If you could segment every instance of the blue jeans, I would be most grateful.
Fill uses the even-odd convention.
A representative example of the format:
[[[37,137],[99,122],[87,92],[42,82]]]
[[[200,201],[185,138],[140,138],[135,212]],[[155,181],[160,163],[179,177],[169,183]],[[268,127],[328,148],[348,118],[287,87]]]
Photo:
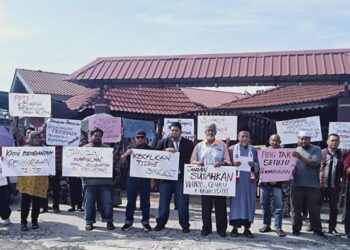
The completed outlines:
[[[102,222],[113,222],[113,195],[112,193],[113,189],[113,185],[84,185],[84,208],[85,218],[86,224],[92,224],[96,222],[96,201],[99,206],[98,208],[102,218]]]
[[[142,213],[142,222],[141,220],[142,225],[149,224],[150,199],[150,179],[145,178],[129,177],[128,177],[126,189],[127,193],[127,197],[126,216],[125,224],[133,224],[134,210],[135,212],[137,195],[140,194],[140,206]]]
[[[176,205],[178,210],[179,222],[182,228],[190,228],[189,219],[189,195],[183,193],[183,180],[173,181],[163,180],[160,182],[159,189],[160,196],[159,201],[159,207],[158,211],[159,215],[156,220],[158,225],[165,226],[168,220],[169,216],[169,211],[171,199],[174,193]]]
[[[281,229],[282,227],[283,210],[282,195],[282,188],[278,187],[272,187],[265,184],[261,186],[262,193],[261,194],[260,200],[263,214],[263,224],[269,226],[271,226],[271,221],[270,200],[272,194],[274,200],[275,216],[275,228]]]

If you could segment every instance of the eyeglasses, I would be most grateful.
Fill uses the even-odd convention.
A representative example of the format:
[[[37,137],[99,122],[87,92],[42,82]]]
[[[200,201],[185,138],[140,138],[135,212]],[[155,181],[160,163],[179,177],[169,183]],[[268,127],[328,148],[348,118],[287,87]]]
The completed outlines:
[[[136,139],[144,139],[146,137],[142,136],[136,136]]]

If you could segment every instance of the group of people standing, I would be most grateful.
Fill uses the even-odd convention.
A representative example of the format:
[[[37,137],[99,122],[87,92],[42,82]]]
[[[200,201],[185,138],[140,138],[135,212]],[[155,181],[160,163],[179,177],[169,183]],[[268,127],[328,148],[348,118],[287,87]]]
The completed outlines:
[[[271,198],[273,199],[275,219],[275,231],[278,236],[283,237],[287,234],[282,230],[283,218],[282,182],[273,182],[263,183],[259,182],[259,164],[257,150],[252,144],[249,131],[243,130],[238,133],[238,143],[229,147],[225,142],[216,139],[217,128],[215,124],[208,125],[205,129],[205,139],[195,145],[192,141],[181,136],[182,128],[181,123],[175,122],[171,124],[169,136],[158,141],[154,147],[149,146],[146,141],[146,133],[142,128],[136,131],[134,140],[116,160],[120,163],[126,162],[129,168],[133,149],[162,150],[175,153],[180,152],[178,180],[159,180],[159,199],[158,214],[154,229],[150,224],[150,194],[153,183],[151,179],[128,176],[126,188],[127,203],[125,217],[125,222],[121,229],[126,231],[133,227],[137,196],[140,195],[140,206],[142,213],[141,223],[145,231],[160,231],[165,228],[169,218],[171,200],[173,195],[177,207],[179,223],[183,233],[190,233],[189,195],[184,193],[184,164],[192,164],[200,166],[211,165],[218,168],[222,166],[245,167],[248,171],[239,171],[236,180],[236,196],[229,198],[229,215],[227,211],[227,197],[205,195],[201,196],[202,228],[201,235],[206,236],[212,232],[212,210],[215,209],[216,229],[219,236],[226,237],[228,224],[232,226],[230,236],[236,237],[240,236],[239,229],[243,227],[242,235],[248,238],[255,237],[250,229],[255,217],[257,185],[261,190],[260,202],[263,214],[263,224],[259,231],[263,233],[272,231],[271,224]],[[344,214],[345,232],[350,239],[350,196],[349,192],[350,162],[350,153],[341,151],[338,147],[340,138],[335,134],[329,135],[327,141],[328,148],[322,149],[310,143],[312,137],[306,132],[300,131],[298,138],[298,145],[293,154],[296,159],[294,177],[291,183],[291,198],[293,234],[299,236],[303,223],[302,210],[306,206],[309,213],[310,229],[317,235],[324,236],[320,217],[322,201],[328,196],[330,207],[330,218],[328,228],[328,232],[335,235],[339,235],[336,229],[338,210],[338,204],[342,183],[346,183],[345,188]],[[99,211],[103,222],[106,222],[108,231],[115,229],[113,222],[113,187],[114,183],[112,178],[82,178],[82,189],[76,188],[83,198],[83,204],[76,197],[71,210],[75,211],[75,205],[80,209],[84,209],[86,230],[93,230],[96,219],[96,210]],[[38,228],[38,218],[42,200],[47,198],[48,177],[19,177],[17,188],[22,195],[21,208],[21,230],[27,230],[27,220],[30,206],[32,202],[32,229]],[[91,138],[91,142],[81,142],[82,147],[110,147],[102,143],[103,131],[98,128],[89,131]],[[43,146],[42,139],[39,133],[31,131],[26,142],[27,146]],[[279,135],[275,134],[270,136],[269,143],[271,149],[281,148],[281,140]],[[9,219],[10,214],[8,205],[1,203],[1,217],[5,220]],[[7,197],[0,186],[1,201]]]

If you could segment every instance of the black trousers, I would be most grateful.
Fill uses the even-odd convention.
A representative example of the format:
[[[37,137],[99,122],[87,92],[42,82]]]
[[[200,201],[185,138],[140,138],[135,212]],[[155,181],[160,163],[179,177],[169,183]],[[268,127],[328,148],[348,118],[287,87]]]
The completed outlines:
[[[293,231],[300,231],[302,227],[302,212],[303,204],[306,199],[309,210],[310,218],[311,230],[317,232],[321,232],[322,228],[320,214],[320,204],[321,190],[320,188],[304,187],[292,187],[291,198],[292,196],[292,215]]]
[[[321,194],[321,207],[325,198],[328,198],[329,200],[329,206],[330,210],[329,219],[329,228],[328,228],[330,231],[335,229],[337,224],[338,206],[339,197],[340,189],[338,188],[323,188]]]
[[[345,192],[345,202],[344,206],[345,212],[345,218],[344,222],[345,232],[348,236],[350,233],[350,174],[347,174],[347,178],[348,178],[346,187]]]
[[[213,206],[215,206],[216,228],[218,233],[219,232],[226,232],[227,228],[227,218],[226,201],[226,197],[218,196],[201,196],[202,208],[202,217],[203,225],[202,229],[211,232],[212,230],[212,212]]]
[[[75,177],[69,177],[68,179],[69,185],[70,199],[72,208],[75,208],[77,205],[77,208],[82,208],[82,183],[81,178]]]
[[[31,215],[32,223],[36,223],[38,221],[38,217],[40,212],[40,208],[42,203],[44,199],[39,197],[34,196],[27,194],[22,193],[21,204],[21,224],[27,224],[27,220],[29,213],[31,204],[32,202],[32,210]]]
[[[0,215],[1,219],[5,220],[9,218],[11,214],[10,203],[10,187],[7,185],[3,186],[0,186]]]
[[[59,209],[60,198],[61,186],[60,180],[61,178],[61,174],[57,172],[55,176],[50,176],[49,181],[49,185],[51,186],[53,197],[53,209]],[[48,208],[48,198],[45,198],[43,202],[43,208],[46,209]]]

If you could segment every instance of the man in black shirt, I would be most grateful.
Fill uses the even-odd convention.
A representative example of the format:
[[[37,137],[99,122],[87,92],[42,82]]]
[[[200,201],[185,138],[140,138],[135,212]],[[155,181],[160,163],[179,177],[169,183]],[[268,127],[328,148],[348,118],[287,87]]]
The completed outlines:
[[[150,198],[150,190],[151,192],[150,183],[150,179],[146,178],[132,177],[128,175],[127,186],[126,185],[127,196],[126,217],[124,226],[122,227],[122,231],[127,231],[132,227],[135,208],[136,208],[136,203],[137,195],[140,194],[140,205],[142,213],[142,220],[141,222],[145,232],[153,230],[149,224]],[[130,157],[132,153],[132,149],[146,149],[150,150],[153,148],[146,144],[146,133],[143,129],[138,129],[135,134],[135,144],[127,145],[126,151],[120,158],[121,161],[127,161],[128,167],[130,171]]]

